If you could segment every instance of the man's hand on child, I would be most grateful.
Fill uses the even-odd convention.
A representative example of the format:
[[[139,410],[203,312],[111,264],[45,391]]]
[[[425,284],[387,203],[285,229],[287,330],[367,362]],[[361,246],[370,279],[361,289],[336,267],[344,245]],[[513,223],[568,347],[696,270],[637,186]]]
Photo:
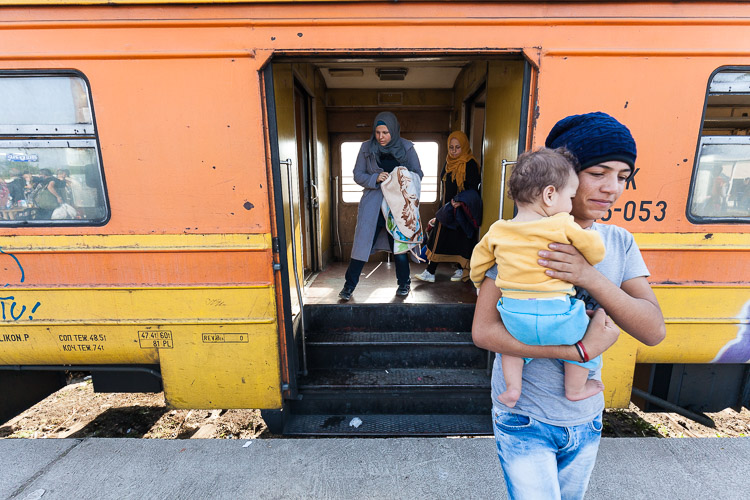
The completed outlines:
[[[594,277],[596,271],[573,245],[556,243],[551,243],[549,246],[550,250],[540,250],[537,254],[541,257],[537,262],[542,266],[548,268],[545,272],[548,276],[562,280],[584,288]]]
[[[620,330],[602,308],[592,311],[586,311],[591,317],[586,333],[581,341],[584,345],[590,359],[592,359],[604,352],[615,343],[619,336]]]

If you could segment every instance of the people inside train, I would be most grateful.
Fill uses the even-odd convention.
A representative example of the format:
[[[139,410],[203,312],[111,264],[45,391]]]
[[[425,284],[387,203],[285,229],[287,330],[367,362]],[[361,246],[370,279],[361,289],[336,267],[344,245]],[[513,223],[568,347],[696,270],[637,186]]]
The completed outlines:
[[[22,175],[24,182],[24,191],[23,196],[27,203],[27,205],[30,204],[30,200],[31,194],[34,188],[33,178],[32,174],[28,172],[24,172]]]
[[[548,148],[566,147],[577,157],[579,185],[572,203],[571,215],[583,229],[596,232],[602,237],[606,250],[604,260],[595,266],[591,265],[572,244],[551,243],[548,250],[540,250],[538,263],[549,277],[572,283],[577,289],[576,297],[594,311],[586,334],[579,345],[534,346],[521,343],[508,333],[496,308],[503,294],[495,284],[497,267],[486,272],[479,291],[472,329],[475,345],[500,354],[494,365],[491,384],[494,429],[498,453],[510,498],[583,498],[595,461],[601,435],[604,398],[601,393],[580,401],[571,401],[565,397],[563,360],[584,362],[601,354],[614,343],[621,329],[645,345],[656,345],[665,337],[665,327],[662,312],[647,279],[649,272],[632,235],[621,227],[597,223],[621,195],[635,167],[636,144],[628,128],[607,114],[597,112],[563,118],[553,128],[545,141]],[[497,397],[506,391],[502,360],[504,354],[533,359],[524,367],[522,376],[524,389],[514,407],[503,404]],[[592,379],[601,380],[601,369],[591,373]]]
[[[12,200],[8,183],[0,176],[0,210],[8,208],[12,205]]]
[[[33,181],[35,186],[32,193],[33,203],[36,209],[34,218],[38,219],[50,219],[53,211],[62,203],[61,198],[55,189],[54,183],[57,179],[53,175],[51,170],[47,168],[41,168],[38,176],[33,177]]]
[[[745,177],[742,182],[741,185],[739,200],[738,204],[740,208],[746,210],[750,210],[750,177]]]
[[[479,162],[473,154],[467,136],[461,131],[455,131],[448,137],[448,154],[440,176],[443,186],[442,208],[438,212],[437,216],[431,220],[426,253],[428,264],[423,272],[414,276],[418,279],[430,283],[435,282],[435,273],[440,262],[454,263],[458,266],[451,278],[451,282],[468,278],[469,261],[482,219],[482,204],[479,189],[481,175]]]
[[[383,196],[380,186],[397,166],[402,166],[417,174],[421,180],[423,174],[417,153],[412,142],[400,137],[400,126],[395,115],[389,112],[381,112],[375,117],[371,138],[361,145],[354,167],[353,174],[355,182],[364,188],[358,208],[357,220],[351,258],[345,276],[345,283],[338,297],[344,301],[350,300],[360,278],[363,268],[371,253],[382,250],[393,251],[393,239],[385,228],[386,222],[381,211]],[[407,253],[394,254],[397,283],[396,296],[405,297],[410,293],[410,276],[409,259]]]
[[[520,155],[508,182],[510,196],[515,202],[518,211],[513,219],[495,221],[474,250],[471,259],[471,278],[477,288],[481,285],[485,274],[491,267],[496,266],[497,274],[496,285],[501,289],[501,298],[496,305],[504,326],[513,337],[526,344],[539,345],[580,344],[589,322],[584,302],[574,298],[575,288],[571,283],[547,276],[537,262],[539,250],[545,249],[553,242],[573,245],[592,266],[601,262],[605,254],[604,242],[598,232],[582,229],[575,221],[570,212],[579,181],[575,170],[576,158],[564,148],[554,149],[543,148]],[[604,389],[601,381],[589,378],[589,371],[601,368],[601,355],[588,361],[566,361],[564,365],[564,386],[567,399],[577,401],[593,396]],[[513,408],[521,395],[523,365],[531,359],[504,354],[500,357],[506,390],[497,397],[508,408]]]
[[[72,191],[71,186],[70,171],[66,169],[58,169],[56,172],[56,176],[48,186],[48,188],[56,197],[58,203],[72,203]]]
[[[731,194],[730,194],[732,205],[736,212],[740,215],[750,207],[750,177],[743,178],[735,178],[732,183]]]
[[[67,169],[60,169],[56,171],[56,176],[49,188],[55,194],[58,196],[57,200],[59,204],[53,211],[50,217],[54,220],[61,219],[69,219],[80,218],[79,213],[73,205],[73,194],[72,187],[73,181],[70,176],[70,171]]]
[[[31,184],[31,175],[27,172],[22,173],[17,169],[13,168],[9,173],[14,178],[7,184],[13,205],[18,207],[19,201],[23,200],[22,205],[26,203],[26,199],[27,193],[26,188],[27,186],[27,181],[29,185],[29,193],[32,187]]]
[[[729,179],[723,172],[723,167],[720,165],[716,165],[712,168],[709,192],[709,197],[707,198],[703,215],[708,216],[724,214],[726,208],[726,198],[728,189]]]

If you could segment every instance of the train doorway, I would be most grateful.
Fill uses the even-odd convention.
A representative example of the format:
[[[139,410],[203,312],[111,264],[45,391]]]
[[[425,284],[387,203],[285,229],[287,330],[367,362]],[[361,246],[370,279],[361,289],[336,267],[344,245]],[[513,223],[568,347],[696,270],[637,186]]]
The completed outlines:
[[[491,356],[473,345],[470,332],[476,293],[470,281],[451,281],[454,269],[450,262],[439,263],[434,284],[413,279],[411,293],[405,298],[396,296],[395,265],[387,253],[374,254],[365,266],[352,299],[343,306],[338,297],[351,253],[362,189],[353,179],[353,166],[362,143],[371,137],[374,119],[380,111],[392,111],[399,120],[402,137],[414,142],[423,172],[419,210],[424,226],[444,203],[441,173],[447,154],[447,138],[453,130],[463,130],[470,138],[474,154],[482,163],[483,220],[479,235],[500,217],[512,216],[502,199],[505,178],[517,156],[525,147],[531,124],[529,117],[530,65],[520,54],[481,59],[473,56],[345,58],[277,58],[271,66],[273,97],[268,104],[270,133],[281,263],[281,286],[289,318],[283,335],[290,390],[285,395],[285,410],[264,413],[264,419],[277,432],[288,434],[347,434],[349,415],[366,415],[367,434],[491,434],[487,419]],[[411,275],[423,272],[427,263],[411,263]]]
[[[296,280],[303,283],[305,303],[336,303],[352,248],[361,187],[354,182],[352,175],[353,163],[362,142],[370,138],[374,116],[381,111],[392,111],[400,120],[402,137],[415,142],[424,174],[419,210],[424,226],[442,205],[441,171],[447,154],[447,137],[454,130],[462,130],[468,134],[475,156],[482,162],[482,189],[484,208],[481,235],[497,218],[512,215],[512,205],[508,208],[503,185],[513,161],[525,149],[532,125],[528,108],[532,92],[530,75],[535,68],[520,54],[502,54],[479,59],[475,55],[432,57],[398,57],[393,55],[370,58],[329,57],[325,58],[281,57],[273,61],[274,104],[268,108],[275,111],[279,160],[291,160],[290,179],[283,178],[276,192],[284,199],[289,288],[294,296],[295,278],[291,264],[295,258],[299,266]],[[365,268],[354,299],[372,303],[395,302],[395,267],[387,253],[373,255]],[[467,282],[466,290],[441,278],[454,273],[451,265],[440,268],[439,281],[429,288],[416,281],[406,302],[462,302],[474,295]],[[295,242],[292,246],[289,199],[293,205]],[[422,270],[419,264],[413,264],[412,275]]]

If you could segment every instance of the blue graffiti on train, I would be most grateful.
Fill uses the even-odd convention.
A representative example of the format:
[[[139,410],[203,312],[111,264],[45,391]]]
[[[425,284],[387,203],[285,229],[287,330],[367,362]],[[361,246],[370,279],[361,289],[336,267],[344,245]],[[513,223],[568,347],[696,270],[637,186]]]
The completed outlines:
[[[33,315],[42,304],[38,300],[33,306],[29,308],[25,305],[17,303],[14,296],[10,295],[5,297],[0,297],[0,313],[4,322],[9,320],[16,321],[23,319],[28,309],[28,320],[33,320]],[[15,265],[6,266],[7,259],[3,258],[3,262],[0,270],[10,272],[16,274],[16,265],[20,275],[19,283],[25,282],[25,273],[22,265],[17,257],[11,253],[7,253],[0,249],[0,256],[10,256]],[[5,288],[11,286],[10,280],[6,278]]]

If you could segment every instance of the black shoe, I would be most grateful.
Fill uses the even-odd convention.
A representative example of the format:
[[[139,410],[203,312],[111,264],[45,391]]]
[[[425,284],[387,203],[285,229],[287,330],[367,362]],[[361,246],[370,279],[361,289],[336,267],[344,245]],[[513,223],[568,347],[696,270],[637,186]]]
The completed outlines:
[[[354,289],[352,289],[346,286],[344,286],[340,292],[339,294],[339,298],[344,301],[348,301],[351,299]]]
[[[396,292],[396,296],[403,297],[407,297],[410,292],[410,284],[402,284],[404,285],[399,285]]]

